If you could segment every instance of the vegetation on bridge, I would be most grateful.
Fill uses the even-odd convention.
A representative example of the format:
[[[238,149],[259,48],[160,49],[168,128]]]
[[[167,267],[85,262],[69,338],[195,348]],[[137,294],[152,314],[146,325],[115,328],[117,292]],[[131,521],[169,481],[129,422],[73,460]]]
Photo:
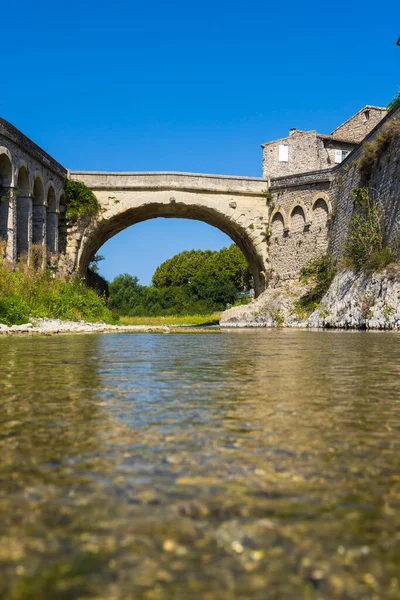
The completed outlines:
[[[100,208],[99,202],[91,189],[87,187],[84,182],[65,178],[64,183],[66,201],[66,219],[73,221],[82,217],[93,216],[99,212]]]

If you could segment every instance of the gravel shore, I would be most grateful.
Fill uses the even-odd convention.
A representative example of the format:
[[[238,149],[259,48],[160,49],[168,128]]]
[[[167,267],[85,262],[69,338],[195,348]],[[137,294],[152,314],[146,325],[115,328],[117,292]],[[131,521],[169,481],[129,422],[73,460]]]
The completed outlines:
[[[78,333],[123,332],[159,332],[168,333],[172,328],[162,325],[151,326],[141,325],[131,325],[127,326],[119,325],[113,325],[102,323],[96,323],[65,321],[57,319],[35,319],[26,324],[9,326],[0,323],[0,335],[21,334],[28,334],[51,335],[62,333]],[[174,329],[179,328],[179,326],[174,326]]]

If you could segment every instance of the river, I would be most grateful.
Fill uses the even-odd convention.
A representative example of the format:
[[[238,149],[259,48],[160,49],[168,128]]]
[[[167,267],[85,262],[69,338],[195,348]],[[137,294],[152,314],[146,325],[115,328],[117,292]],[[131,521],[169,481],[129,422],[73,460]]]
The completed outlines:
[[[0,597],[9,600],[65,600],[93,598],[104,600],[149,600],[386,599],[400,599],[400,333],[383,332],[316,331],[267,329],[200,333],[156,334],[106,334],[0,338],[0,573]]]

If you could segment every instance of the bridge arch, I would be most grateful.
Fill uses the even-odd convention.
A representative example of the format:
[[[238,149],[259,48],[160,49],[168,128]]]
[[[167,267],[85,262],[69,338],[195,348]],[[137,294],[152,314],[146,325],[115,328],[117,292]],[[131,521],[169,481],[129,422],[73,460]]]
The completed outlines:
[[[12,228],[12,210],[10,205],[12,188],[14,181],[14,174],[12,158],[8,149],[0,145],[0,240],[5,245],[0,250],[9,257],[10,253],[10,242],[9,238],[10,228]]]
[[[104,243],[126,228],[143,221],[160,217],[167,218],[179,218],[202,221],[217,228],[229,236],[240,248],[249,264],[254,280],[255,291],[257,295],[265,289],[265,257],[263,253],[266,249],[265,238],[249,219],[244,209],[238,210],[235,201],[223,203],[211,195],[200,195],[194,192],[175,190],[164,190],[130,194],[124,191],[123,200],[113,196],[109,199],[108,206],[103,208],[99,215],[88,224],[83,232],[75,232],[75,242],[77,246],[76,263],[82,276],[86,274],[90,261]]]

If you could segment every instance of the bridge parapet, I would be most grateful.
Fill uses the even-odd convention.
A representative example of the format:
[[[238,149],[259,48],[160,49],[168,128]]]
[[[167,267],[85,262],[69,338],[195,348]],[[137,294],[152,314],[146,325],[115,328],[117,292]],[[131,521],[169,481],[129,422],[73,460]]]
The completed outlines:
[[[268,192],[268,180],[259,178],[178,172],[105,172],[83,171],[68,171],[71,179],[82,181],[93,190],[144,190],[148,189],[159,190],[181,190],[205,192],[215,192],[223,194],[240,194],[260,196]]]

